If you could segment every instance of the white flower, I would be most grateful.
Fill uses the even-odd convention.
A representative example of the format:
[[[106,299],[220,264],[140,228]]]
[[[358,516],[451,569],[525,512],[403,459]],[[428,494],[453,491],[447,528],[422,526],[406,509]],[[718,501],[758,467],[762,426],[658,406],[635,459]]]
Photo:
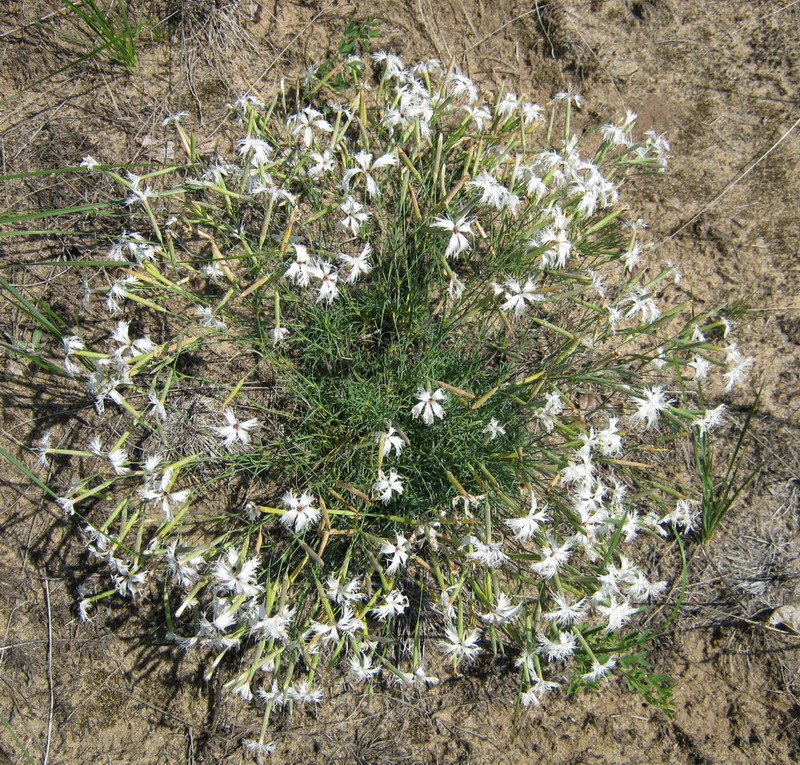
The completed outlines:
[[[495,107],[496,114],[505,118],[513,116],[519,106],[518,101],[518,96],[514,93],[508,93]]]
[[[46,467],[49,466],[47,456],[52,448],[51,442],[52,440],[52,433],[48,431],[43,434],[43,435],[39,441],[39,445],[32,449],[38,454],[38,463]]]
[[[91,172],[101,164],[90,155],[85,155],[82,159],[80,166],[86,169]]]
[[[126,233],[124,232],[113,244],[108,253],[109,260],[124,263],[128,263],[128,256],[132,255],[135,260],[140,264],[148,261],[154,261],[156,258],[156,249],[153,245],[146,241],[144,237],[137,232]]]
[[[259,566],[258,558],[252,558],[239,564],[240,553],[233,547],[229,547],[221,558],[215,563],[212,573],[215,579],[216,586],[221,590],[230,592],[236,595],[245,595],[249,597],[253,597],[261,592],[262,587],[255,583]]]
[[[385,542],[380,549],[381,554],[392,557],[391,565],[386,569],[386,574],[390,575],[395,573],[399,568],[405,564],[409,556],[407,548],[408,540],[402,535],[398,533],[396,536],[396,543]]]
[[[376,197],[382,194],[372,174],[376,170],[389,166],[395,166],[398,162],[397,157],[391,154],[384,154],[373,161],[372,154],[362,151],[352,155],[358,166],[359,167],[347,169],[343,175],[342,186],[346,192],[349,190],[350,183],[355,176],[362,175],[365,179],[367,191],[370,197]]]
[[[352,602],[364,600],[366,596],[360,590],[360,582],[355,578],[343,585],[340,577],[329,577],[326,582],[327,587],[326,594],[330,600],[340,603]]]
[[[131,185],[129,189],[129,196],[124,200],[124,204],[129,206],[135,203],[145,204],[148,199],[156,195],[156,193],[151,186],[147,186],[143,189],[139,188],[140,178],[129,173],[129,178],[131,178]]]
[[[330,149],[326,149],[321,153],[312,151],[309,156],[315,163],[308,171],[308,176],[315,179],[332,172],[335,168],[335,161],[332,153]]]
[[[134,598],[141,594],[141,589],[140,585],[146,580],[147,572],[136,572],[128,570],[121,570],[119,574],[111,576],[118,593],[124,596],[130,595],[130,597]]]
[[[607,308],[607,321],[609,326],[612,331],[616,331],[617,326],[622,319],[623,315],[621,311],[617,308],[609,305]]]
[[[608,141],[613,146],[630,145],[630,140],[628,134],[623,126],[618,126],[612,123],[607,123],[600,128],[600,131],[605,141]]]
[[[579,109],[583,103],[583,98],[581,95],[572,93],[570,90],[560,92],[555,95],[554,100],[573,104]]]
[[[485,614],[480,615],[481,619],[492,625],[497,625],[509,622],[514,618],[521,608],[522,604],[513,605],[510,599],[506,593],[500,591],[493,609]]]
[[[533,165],[529,166],[520,166],[516,171],[516,177],[526,181],[526,194],[536,200],[541,199],[547,192],[547,187],[542,178],[535,170]]]
[[[643,323],[648,324],[653,322],[660,316],[661,312],[654,300],[643,286],[634,285],[620,302],[620,306],[629,305],[625,315],[627,319],[639,314]]]
[[[734,324],[729,318],[723,316],[718,319],[723,326],[723,338],[727,338],[730,334],[733,328]]]
[[[471,79],[459,72],[453,72],[446,78],[446,83],[451,97],[459,99],[464,96],[469,104],[474,104],[478,97],[478,90]]]
[[[607,428],[598,432],[595,437],[596,442],[601,452],[605,456],[612,456],[620,453],[622,449],[622,439],[617,430],[618,418],[610,417]]]
[[[255,183],[249,192],[254,196],[258,194],[263,193],[267,195],[273,204],[280,205],[289,205],[294,206],[296,203],[296,197],[288,191],[276,185],[266,185],[259,183]]]
[[[544,618],[555,623],[560,626],[568,626],[578,622],[583,616],[583,610],[585,603],[585,598],[570,604],[562,594],[556,593],[554,596],[555,609],[544,614]]]
[[[612,632],[617,630],[627,622],[633,614],[637,613],[638,609],[631,606],[627,600],[623,600],[618,602],[612,597],[609,602],[609,606],[597,605],[598,612],[608,620],[608,624],[606,628],[606,632]]]
[[[199,315],[200,322],[203,326],[214,329],[224,329],[226,325],[222,320],[216,318],[214,314],[214,309],[210,306],[195,306],[195,312]]]
[[[369,274],[372,270],[372,264],[368,261],[372,250],[371,244],[366,243],[360,254],[353,256],[343,253],[339,254],[339,259],[351,269],[345,280],[346,283],[351,284],[357,282],[362,275]]]
[[[410,672],[406,672],[398,671],[395,676],[397,682],[401,684],[433,686],[437,685],[441,681],[435,676],[427,676],[424,666],[421,664]]]
[[[687,364],[694,369],[693,380],[703,380],[706,378],[711,367],[711,363],[706,358],[699,354],[695,354],[692,361]]]
[[[287,691],[289,698],[296,702],[317,704],[321,703],[323,697],[323,693],[322,689],[317,689],[311,690],[308,684],[308,680],[301,680],[296,685],[288,687]]]
[[[306,107],[300,112],[290,116],[287,120],[287,124],[293,135],[297,138],[302,136],[302,142],[305,147],[310,147],[313,140],[313,129],[315,128],[324,132],[332,132],[333,128],[323,117],[322,113],[310,107]]]
[[[587,274],[591,279],[591,288],[601,297],[605,297],[604,277],[603,275],[590,269],[587,270]]]
[[[261,689],[257,691],[257,696],[266,703],[271,703],[273,707],[278,708],[283,707],[288,701],[288,689],[283,688],[279,688],[277,682],[273,681],[269,690],[265,690]]]
[[[698,512],[695,508],[696,502],[689,500],[681,499],[677,501],[675,509],[660,520],[660,524],[672,523],[682,528],[684,532],[691,531],[695,526],[698,516]]]
[[[366,626],[362,619],[356,616],[351,606],[347,603],[342,605],[341,614],[337,622],[333,624],[326,624],[312,620],[309,632],[319,636],[321,640],[333,642],[338,642],[343,633],[351,633],[359,629],[364,630]]]
[[[367,681],[376,675],[381,672],[381,668],[373,665],[369,655],[357,653],[350,656],[348,661],[350,673],[357,680],[362,681]]]
[[[284,607],[282,610],[272,616],[268,616],[264,606],[260,605],[253,616],[250,625],[250,633],[270,639],[275,639],[285,643],[289,641],[288,628],[294,617],[296,609]]]
[[[568,260],[572,250],[572,245],[564,228],[549,228],[542,233],[539,239],[540,244],[547,247],[542,254],[542,263],[545,268],[553,267],[558,268],[564,268]]]
[[[307,493],[302,493],[298,499],[291,491],[285,494],[282,498],[283,503],[289,508],[280,518],[280,523],[288,528],[293,527],[296,532],[300,532],[307,526],[316,524],[320,517],[321,511],[313,505],[314,497]]]
[[[717,426],[722,422],[725,405],[722,404],[713,409],[705,411],[704,415],[691,423],[698,428],[701,435],[703,435],[713,428]]]
[[[167,413],[164,404],[160,400],[155,392],[148,393],[148,400],[150,404],[150,413],[155,416],[163,422],[167,418]]]
[[[417,76],[424,75],[441,74],[443,70],[441,62],[437,59],[433,58],[417,63],[411,67],[411,72]]]
[[[168,572],[171,577],[177,580],[180,585],[187,590],[193,586],[199,577],[198,567],[205,562],[202,556],[192,551],[187,552],[182,555],[178,554],[178,541],[174,540],[167,546],[164,556],[167,563]]]
[[[532,563],[531,567],[537,574],[546,579],[552,578],[558,571],[560,566],[569,560],[571,553],[572,544],[569,540],[559,546],[553,539],[548,539],[548,542],[542,547],[541,552],[542,560]]]
[[[384,68],[383,76],[387,79],[403,78],[406,74],[402,60],[397,56],[384,51],[378,51],[372,54],[372,59],[375,64],[382,64]]]
[[[370,611],[381,621],[385,621],[388,617],[402,614],[408,606],[409,602],[407,596],[395,589],[386,596],[382,605],[375,607]]]
[[[353,236],[357,236],[361,225],[367,221],[372,213],[365,212],[363,205],[356,200],[352,196],[348,195],[345,200],[338,208],[346,215],[338,224],[339,229],[346,232],[350,231]]]
[[[609,656],[604,664],[602,664],[596,659],[593,661],[591,670],[580,677],[586,682],[596,682],[603,677],[610,673],[616,665],[616,658],[613,656]]]
[[[671,147],[669,142],[666,138],[664,134],[658,134],[651,130],[645,131],[646,142],[646,146],[654,152],[658,165],[662,171],[666,168],[670,154]]]
[[[506,187],[499,183],[493,175],[485,171],[484,170],[466,184],[469,186],[479,190],[481,194],[480,203],[491,206],[498,210],[506,208],[514,209],[519,202],[519,198],[512,194]]]
[[[265,102],[256,96],[251,94],[245,93],[237,99],[231,108],[246,114],[249,109],[255,111],[264,109],[266,106]]]
[[[460,108],[467,113],[469,119],[472,123],[477,131],[482,132],[487,124],[491,119],[491,113],[483,106],[475,106],[465,105]]]
[[[255,418],[243,421],[239,421],[234,414],[233,408],[227,407],[223,414],[228,424],[220,427],[214,427],[213,429],[220,437],[224,439],[224,445],[229,448],[238,441],[244,444],[250,443],[250,431],[260,427],[259,421]]]
[[[473,536],[467,536],[460,547],[471,545],[476,549],[466,554],[468,559],[482,563],[490,568],[497,568],[501,567],[511,559],[502,550],[502,541],[498,542],[489,542],[485,543]]]
[[[621,259],[626,269],[630,271],[639,261],[641,257],[641,250],[640,246],[637,242],[633,247],[622,255]]]
[[[182,111],[166,116],[161,123],[161,127],[166,126],[172,123],[180,123],[183,118],[189,116],[188,112],[184,111]]]
[[[549,691],[554,690],[560,687],[558,683],[553,681],[549,681],[539,678],[533,686],[525,691],[521,697],[521,702],[526,709],[531,706],[540,707],[541,703],[540,696]]]
[[[527,279],[523,287],[516,279],[508,278],[504,283],[505,289],[504,293],[505,301],[501,304],[500,308],[505,311],[512,311],[518,316],[523,315],[527,310],[529,306],[537,302],[544,300],[544,295],[536,292],[536,285],[533,280]]]
[[[62,509],[66,515],[75,515],[75,499],[66,497],[58,497],[55,501]]]
[[[85,623],[93,621],[89,613],[89,610],[92,605],[93,601],[88,598],[84,598],[79,601],[78,606],[78,610],[80,621]]]
[[[111,452],[106,455],[114,471],[118,475],[125,475],[129,473],[130,469],[124,465],[128,462],[128,453],[124,449],[120,448]]]
[[[482,432],[489,434],[490,440],[494,440],[499,435],[505,435],[506,431],[496,418],[491,418],[490,422],[486,426]]]
[[[129,322],[125,321],[118,321],[115,330],[111,333],[111,338],[121,346],[115,350],[114,354],[122,359],[127,352],[132,359],[140,354],[149,353],[153,352],[156,346],[148,336],[139,339],[131,340],[129,336]]]
[[[457,664],[464,660],[470,662],[475,659],[481,651],[479,644],[480,636],[480,632],[476,629],[460,637],[456,628],[452,625],[445,626],[445,640],[440,641],[439,645],[442,652]]]
[[[465,285],[454,272],[453,273],[448,284],[447,292],[449,297],[455,300],[460,300],[465,290]]]
[[[642,572],[637,569],[634,573],[626,587],[628,595],[636,601],[646,601],[661,594],[668,584],[667,581],[650,582],[648,578]]]
[[[120,301],[126,300],[129,294],[128,288],[136,285],[139,281],[138,276],[130,275],[111,283],[106,300],[106,307],[110,313],[117,313],[120,309]]]
[[[271,145],[264,140],[248,136],[236,142],[239,155],[244,158],[250,155],[250,161],[253,166],[263,165],[268,163],[274,151]]]
[[[276,742],[264,742],[251,739],[243,739],[241,744],[249,751],[262,755],[268,755],[274,752],[276,748]]]
[[[539,104],[524,101],[520,108],[520,112],[524,126],[529,126],[542,120],[543,110]]]
[[[218,261],[215,261],[208,263],[201,268],[203,272],[213,283],[218,284],[220,283],[222,278],[226,273]]]
[[[421,415],[423,422],[427,425],[431,425],[436,418],[443,419],[445,414],[444,410],[439,402],[446,400],[447,396],[445,391],[441,388],[431,392],[420,386],[415,396],[419,402],[411,409],[412,417],[416,419]]]
[[[535,494],[531,491],[531,502],[530,509],[527,515],[521,518],[515,518],[507,519],[503,522],[515,533],[516,540],[523,541],[532,539],[539,530],[542,524],[546,522],[547,518],[547,506],[538,511],[538,503]]]
[[[540,410],[535,413],[536,418],[541,420],[547,431],[551,433],[557,423],[556,417],[563,412],[564,408],[559,391],[555,390],[546,394],[545,399],[545,406]]]
[[[658,386],[644,388],[641,396],[632,396],[633,400],[638,403],[638,409],[630,418],[637,424],[645,422],[648,429],[657,423],[661,412],[666,410],[674,401],[666,397],[663,387]]]
[[[274,327],[270,332],[270,336],[274,344],[282,342],[289,333],[289,329],[285,327]]]
[[[77,336],[74,335],[70,336],[65,336],[61,338],[63,350],[65,354],[64,365],[65,370],[70,374],[75,374],[81,370],[72,360],[72,354],[76,351],[80,351],[85,349],[84,341]]]
[[[330,305],[338,296],[339,292],[337,283],[338,279],[338,275],[332,264],[325,262],[320,262],[311,266],[309,270],[310,275],[320,280],[316,302]]]
[[[457,257],[463,252],[471,247],[467,235],[473,236],[471,226],[472,220],[468,220],[466,216],[463,216],[455,222],[450,217],[439,217],[434,220],[430,227],[443,229],[451,234],[445,254],[445,258]]]
[[[410,79],[406,85],[396,88],[396,94],[400,100],[394,102],[396,106],[389,106],[385,109],[381,124],[389,129],[390,134],[394,135],[396,130],[404,131],[411,127],[415,127],[423,138],[428,139],[431,133],[430,122],[433,116],[433,103],[430,95],[422,84]]]
[[[734,343],[726,347],[726,363],[729,367],[722,377],[725,381],[725,390],[730,391],[738,384],[744,380],[746,376],[746,370],[753,364],[754,360],[752,357],[744,357]]]
[[[393,468],[387,477],[382,471],[378,471],[378,479],[373,486],[373,491],[384,504],[388,504],[394,494],[402,495],[404,490],[403,480]]]
[[[293,243],[292,246],[295,251],[295,258],[293,262],[289,264],[284,274],[284,278],[288,279],[299,286],[304,287],[309,285],[313,267],[313,260],[307,249],[304,245]]]
[[[400,432],[393,426],[391,422],[387,422],[387,432],[377,434],[376,440],[379,442],[382,435],[384,437],[383,456],[388,457],[393,449],[396,456],[399,456],[406,445],[405,440],[398,434]]]
[[[161,502],[162,509],[167,519],[172,519],[172,514],[171,508],[172,504],[181,504],[189,498],[190,490],[184,490],[173,492],[170,490],[173,479],[173,471],[168,468],[157,482],[153,475],[139,493],[140,497],[146,501],[157,502]]]
[[[570,658],[575,652],[577,643],[577,639],[574,633],[570,632],[559,631],[558,637],[555,641],[548,638],[545,634],[541,633],[536,637],[539,644],[538,652],[545,655],[549,661],[556,661]]]

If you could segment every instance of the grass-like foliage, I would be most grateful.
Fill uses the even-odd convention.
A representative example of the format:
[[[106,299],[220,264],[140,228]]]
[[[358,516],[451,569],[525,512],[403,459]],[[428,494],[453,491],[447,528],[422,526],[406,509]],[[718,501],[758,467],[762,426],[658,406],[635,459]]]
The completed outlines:
[[[56,30],[63,36],[91,50],[91,56],[103,50],[108,57],[132,71],[136,68],[138,58],[137,49],[140,27],[134,23],[128,13],[124,0],[108,0],[104,3],[99,0],[61,0],[71,17],[77,32],[77,36],[62,30]]]
[[[697,493],[668,475],[668,457],[676,442],[710,432],[723,410],[704,411],[696,386],[709,375],[733,387],[750,364],[726,338],[731,324],[720,312],[693,313],[689,304],[673,304],[678,271],[642,263],[641,223],[625,221],[618,194],[629,173],[663,172],[669,147],[661,135],[634,136],[635,115],[572,135],[579,95],[560,93],[545,108],[507,93],[491,98],[466,77],[431,60],[408,69],[394,56],[380,53],[368,59],[348,58],[309,73],[291,96],[284,90],[270,104],[248,94],[234,105],[237,160],[203,158],[177,116],[171,120],[187,153],[187,164],[127,178],[87,156],[84,167],[114,180],[123,191],[126,226],[104,252],[84,257],[86,299],[117,317],[110,340],[90,348],[80,333],[63,337],[63,374],[87,381],[101,424],[90,445],[57,446],[47,439],[37,448],[43,461],[64,453],[80,461],[80,475],[71,486],[57,487],[61,507],[82,522],[90,555],[108,565],[108,586],[85,590],[79,613],[88,620],[101,599],[117,595],[163,602],[171,641],[209,656],[209,675],[228,654],[240,662],[227,687],[266,706],[262,736],[247,746],[265,752],[270,714],[278,707],[321,702],[320,672],[361,683],[427,686],[483,657],[505,656],[519,671],[520,702],[529,707],[557,686],[594,686],[615,669],[659,704],[668,702],[668,682],[647,673],[637,615],[666,594],[652,563],[666,535],[694,528]],[[28,315],[42,310],[27,300]]]
[[[760,390],[749,410],[742,425],[739,430],[733,450],[728,460],[724,475],[720,477],[715,475],[714,457],[709,434],[705,431],[692,433],[692,448],[697,476],[700,481],[700,538],[704,543],[709,541],[717,527],[742,494],[764,468],[765,463],[760,463],[741,480],[739,476],[746,453],[745,445],[753,418],[758,409],[762,391]]]

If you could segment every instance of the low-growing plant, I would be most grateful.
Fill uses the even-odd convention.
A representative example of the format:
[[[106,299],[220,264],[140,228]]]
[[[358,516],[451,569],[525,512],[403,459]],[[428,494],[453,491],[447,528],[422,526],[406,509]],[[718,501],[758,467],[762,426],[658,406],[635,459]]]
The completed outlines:
[[[122,188],[127,222],[105,252],[82,257],[86,301],[119,318],[107,342],[90,347],[80,331],[63,337],[63,374],[85,382],[99,419],[90,444],[55,446],[47,436],[36,448],[43,463],[63,453],[78,461],[79,477],[58,490],[58,504],[83,525],[88,553],[109,567],[106,585],[87,581],[78,607],[83,620],[108,596],[161,601],[171,642],[208,655],[209,677],[227,655],[238,661],[226,688],[265,705],[261,735],[245,744],[257,753],[269,752],[269,716],[279,707],[321,703],[320,673],[346,674],[353,683],[428,686],[484,657],[505,656],[518,670],[521,705],[537,705],[557,686],[594,686],[617,669],[652,702],[669,707],[669,683],[649,670],[636,616],[663,597],[667,584],[645,560],[670,533],[695,528],[697,492],[671,475],[669,457],[675,443],[710,432],[723,411],[703,409],[697,383],[718,369],[728,389],[741,380],[750,363],[727,338],[731,323],[719,310],[695,314],[690,303],[669,305],[680,277],[674,265],[652,268],[639,221],[626,221],[617,197],[629,173],[663,172],[669,147],[662,135],[633,136],[635,115],[572,134],[580,96],[563,91],[546,108],[506,92],[493,99],[462,74],[430,60],[407,69],[394,55],[379,52],[370,59],[347,59],[339,70],[349,88],[331,88],[312,70],[291,98],[285,89],[269,102],[246,94],[231,109],[239,130],[236,161],[200,157],[178,114],[171,120],[187,153],[187,164],[136,176],[85,157],[87,171],[105,174]]]
[[[124,0],[109,0],[105,5],[98,0],[60,0],[70,15],[78,35],[54,28],[62,36],[91,50],[91,55],[95,55],[101,51],[114,61],[121,64],[131,71],[135,69],[138,58],[137,49],[140,27],[134,23],[128,13]]]
[[[723,476],[717,476],[714,466],[714,454],[708,433],[704,431],[693,432],[691,437],[692,451],[695,462],[696,472],[700,481],[700,535],[702,543],[708,542],[719,524],[728,513],[741,495],[763,469],[765,463],[760,463],[740,481],[739,475],[746,452],[743,451],[752,422],[760,401],[761,390],[750,408],[739,431]],[[699,392],[702,401],[702,388]]]

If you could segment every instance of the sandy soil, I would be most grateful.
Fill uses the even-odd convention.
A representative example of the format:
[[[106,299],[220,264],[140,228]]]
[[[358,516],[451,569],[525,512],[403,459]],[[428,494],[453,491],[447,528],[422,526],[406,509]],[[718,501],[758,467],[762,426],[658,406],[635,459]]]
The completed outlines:
[[[602,694],[554,700],[543,710],[515,716],[515,687],[489,665],[423,694],[358,696],[344,686],[330,689],[329,702],[315,715],[299,713],[281,723],[274,762],[411,763],[790,763],[800,758],[797,698],[800,636],[765,623],[775,607],[800,602],[797,543],[800,322],[799,205],[800,3],[783,0],[522,0],[281,1],[135,3],[151,9],[135,74],[97,60],[34,83],[70,60],[68,46],[45,26],[64,22],[57,14],[42,26],[29,23],[52,12],[55,3],[7,0],[0,24],[0,100],[27,89],[0,107],[0,151],[3,174],[68,165],[88,152],[100,158],[168,159],[172,149],[156,127],[165,114],[186,108],[190,128],[212,145],[226,103],[249,86],[265,92],[332,51],[348,19],[373,14],[383,33],[379,45],[409,61],[432,56],[450,60],[488,87],[505,87],[543,101],[570,85],[585,96],[587,119],[639,112],[638,130],[667,131],[675,154],[668,175],[626,189],[632,217],[643,216],[658,247],[652,257],[676,261],[700,306],[739,301],[743,344],[759,364],[750,384],[723,399],[740,417],[765,385],[747,460],[766,464],[709,546],[690,548],[689,587],[681,615],[659,641],[650,660],[675,680],[676,716],[672,721],[614,680]],[[0,709],[35,760],[62,763],[250,762],[239,741],[257,731],[259,712],[242,701],[224,701],[219,684],[204,685],[200,665],[166,644],[154,614],[111,605],[90,624],[80,624],[74,610],[80,546],[70,525],[16,473],[5,469],[0,512]],[[30,445],[48,427],[66,430],[83,403],[0,355],[1,445],[31,465]],[[5,182],[0,203],[6,208],[61,207],[102,191],[50,177]],[[20,267],[6,273],[58,305],[73,301],[55,267]],[[37,251],[0,240],[0,262],[33,260]],[[7,730],[0,727],[0,762],[26,762]],[[22,321],[4,306],[0,308],[0,330],[14,338]],[[48,243],[51,255],[75,246],[68,235]],[[170,25],[153,26],[170,11]]]

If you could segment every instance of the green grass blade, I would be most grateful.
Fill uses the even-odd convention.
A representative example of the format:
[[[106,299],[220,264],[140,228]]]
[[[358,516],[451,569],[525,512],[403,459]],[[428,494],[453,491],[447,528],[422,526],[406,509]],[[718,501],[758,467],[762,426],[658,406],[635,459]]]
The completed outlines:
[[[9,721],[4,716],[0,715],[0,722],[6,729],[23,756],[26,762],[30,765],[36,765],[35,761]]]
[[[0,287],[6,290],[12,296],[14,304],[37,323],[41,327],[54,336],[59,339],[63,336],[62,327],[66,327],[66,323],[54,312],[47,306],[38,301],[50,318],[47,318],[32,302],[27,299],[7,281],[2,277],[0,277]]]
[[[35,474],[31,471],[6,450],[0,446],[0,456],[4,457],[34,484],[54,499],[58,499],[58,494],[51,489]]]

